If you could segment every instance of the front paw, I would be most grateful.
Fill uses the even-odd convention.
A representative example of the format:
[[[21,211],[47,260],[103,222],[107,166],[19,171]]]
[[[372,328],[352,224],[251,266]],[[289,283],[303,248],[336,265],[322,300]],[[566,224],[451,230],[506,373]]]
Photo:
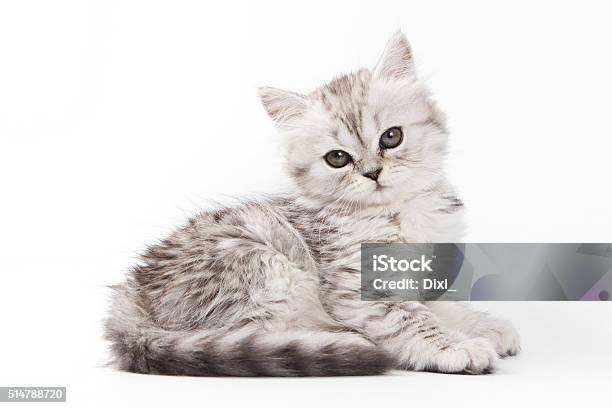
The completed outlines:
[[[432,371],[447,373],[482,374],[486,374],[494,371],[498,356],[491,343],[486,338],[471,338],[452,345],[447,346],[434,355],[431,363],[428,369]]]
[[[483,337],[487,339],[493,344],[498,355],[502,357],[513,356],[519,353],[521,349],[519,334],[511,323],[505,320],[492,318],[484,323],[475,334],[472,335],[479,337]]]

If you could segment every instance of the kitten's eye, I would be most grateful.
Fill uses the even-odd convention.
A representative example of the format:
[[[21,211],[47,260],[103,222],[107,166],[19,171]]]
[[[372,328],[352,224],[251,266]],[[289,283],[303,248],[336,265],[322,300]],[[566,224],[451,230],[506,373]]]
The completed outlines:
[[[386,149],[394,148],[400,145],[403,139],[403,133],[401,127],[393,127],[388,129],[381,135],[379,143],[380,147]]]
[[[325,155],[325,159],[328,164],[332,167],[336,168],[340,168],[346,166],[351,160],[351,156],[347,152],[340,150],[332,150]]]

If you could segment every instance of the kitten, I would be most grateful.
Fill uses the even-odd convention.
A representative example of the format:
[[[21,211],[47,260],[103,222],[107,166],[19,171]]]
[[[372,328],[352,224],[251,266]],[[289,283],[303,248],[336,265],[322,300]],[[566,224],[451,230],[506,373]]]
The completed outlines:
[[[480,374],[492,371],[499,356],[513,355],[520,349],[517,333],[509,323],[468,309],[465,305],[449,302],[365,302],[360,300],[360,244],[364,242],[458,242],[463,235],[462,204],[445,180],[443,168],[447,139],[444,118],[416,76],[409,43],[399,31],[389,41],[380,60],[373,70],[364,69],[337,78],[308,96],[272,88],[260,88],[262,103],[283,136],[287,169],[296,186],[295,193],[200,214],[142,255],[142,262],[131,269],[126,282],[116,288],[106,330],[116,367],[131,372],[199,376],[306,376],[378,374],[393,368],[442,372]]]

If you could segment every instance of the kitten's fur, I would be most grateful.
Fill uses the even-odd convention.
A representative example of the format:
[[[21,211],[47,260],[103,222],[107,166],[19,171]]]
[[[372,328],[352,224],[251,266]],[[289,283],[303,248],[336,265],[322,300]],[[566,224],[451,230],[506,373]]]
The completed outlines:
[[[376,67],[340,77],[307,96],[267,87],[260,89],[263,104],[283,135],[288,170],[297,187],[293,194],[198,215],[142,256],[142,263],[132,268],[126,283],[116,288],[106,331],[117,368],[134,372],[182,375],[284,376],[354,375],[377,374],[391,368],[479,374],[491,371],[499,357],[519,352],[519,338],[510,324],[452,302],[422,303],[361,302],[360,297],[360,244],[364,242],[456,242],[462,238],[462,204],[445,181],[443,166],[447,140],[444,118],[415,76],[411,51],[403,33],[393,35]],[[392,126],[402,126],[405,138],[397,148],[382,151],[379,147],[380,134]],[[348,151],[355,161],[342,168],[331,168],[322,157],[334,148]],[[381,166],[378,182],[362,175]]]

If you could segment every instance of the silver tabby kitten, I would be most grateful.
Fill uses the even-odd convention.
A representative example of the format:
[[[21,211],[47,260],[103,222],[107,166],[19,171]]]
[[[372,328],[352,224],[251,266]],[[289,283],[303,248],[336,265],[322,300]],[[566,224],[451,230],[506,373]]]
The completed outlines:
[[[116,288],[106,330],[116,366],[126,371],[177,375],[288,376],[358,375],[378,374],[392,368],[478,374],[491,372],[499,356],[513,355],[520,350],[518,335],[509,323],[452,302],[364,302],[360,300],[360,244],[364,242],[456,242],[462,238],[462,204],[445,180],[443,166],[447,141],[444,119],[415,74],[410,46],[400,31],[392,37],[374,70],[365,69],[340,77],[307,95],[270,88],[259,89],[263,104],[283,135],[288,170],[297,187],[295,193],[197,215],[165,240],[149,248],[129,274],[126,282]]]

